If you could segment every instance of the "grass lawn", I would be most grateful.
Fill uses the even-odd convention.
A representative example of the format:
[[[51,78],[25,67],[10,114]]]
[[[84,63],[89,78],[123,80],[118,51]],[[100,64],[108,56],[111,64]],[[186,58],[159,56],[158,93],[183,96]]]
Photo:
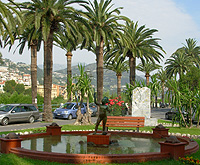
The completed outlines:
[[[20,158],[13,154],[0,154],[0,164],[7,165],[34,165],[38,164],[47,165],[61,165],[63,164],[44,161],[35,160],[26,158]],[[179,133],[183,134],[200,135],[200,129],[194,127],[190,129],[173,127],[170,127],[170,128],[169,132],[173,132],[175,133],[179,132]],[[164,160],[162,161],[157,161],[141,163],[135,163],[133,164],[136,165],[162,165],[182,165],[183,163],[179,161],[171,160]],[[94,125],[84,126],[66,125],[63,125],[62,128],[62,130],[92,130],[94,129]],[[46,128],[38,128],[36,129],[32,129],[20,131],[21,132],[29,131],[36,132],[41,132],[46,130]],[[194,158],[196,158],[200,160],[200,151],[197,152],[197,153],[190,155]],[[140,130],[151,131],[153,127],[143,127],[145,128],[140,128]],[[197,141],[200,146],[200,139],[196,139],[195,141]],[[6,134],[10,132],[8,132],[1,132],[0,134]],[[126,128],[115,128],[119,130]],[[134,163],[127,163],[126,164],[126,165],[130,164],[130,165]],[[102,128],[100,127],[99,127],[100,129]]]

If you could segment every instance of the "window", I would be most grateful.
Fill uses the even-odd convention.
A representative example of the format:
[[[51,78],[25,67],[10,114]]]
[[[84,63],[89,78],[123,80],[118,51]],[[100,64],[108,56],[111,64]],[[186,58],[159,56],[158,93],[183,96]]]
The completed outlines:
[[[21,111],[21,107],[19,106],[16,107],[12,110],[16,113],[22,112]]]

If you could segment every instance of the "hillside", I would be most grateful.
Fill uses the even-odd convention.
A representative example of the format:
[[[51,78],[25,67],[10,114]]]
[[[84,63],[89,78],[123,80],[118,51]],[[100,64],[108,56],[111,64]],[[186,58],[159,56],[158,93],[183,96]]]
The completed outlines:
[[[4,59],[4,64],[1,66],[6,66],[11,70],[19,73],[20,75],[25,74],[30,74],[30,65],[21,62],[15,63],[13,62],[8,59]],[[106,90],[112,91],[116,91],[117,85],[117,81],[116,74],[112,71],[105,69],[104,70],[104,91],[108,91]],[[53,83],[55,84],[62,85],[66,85],[67,77],[67,69],[65,68],[66,69],[58,70],[53,72]],[[93,64],[89,64],[85,66],[85,71],[91,76],[92,80],[92,86],[93,84],[95,88],[96,86],[96,65],[94,62]],[[125,72],[122,75],[122,86],[123,86],[127,83],[129,83],[129,73]],[[41,68],[37,67],[38,68],[38,72],[37,77],[40,84],[43,84],[43,71]],[[73,76],[78,75],[79,75],[78,65],[74,66],[72,66],[72,72]],[[140,81],[141,80],[143,81],[144,79],[138,76],[136,76],[136,80]]]
[[[109,90],[113,90],[116,91],[117,85],[117,78],[115,72],[105,69],[104,70],[104,89],[105,91]],[[93,64],[89,64],[85,66],[85,71],[89,73],[89,74],[92,78],[92,86],[93,84],[96,88],[96,65],[94,62]],[[129,83],[129,72],[124,72],[122,75],[122,86],[123,86],[127,83]],[[72,66],[72,74],[75,75],[79,75],[79,73],[78,66]],[[67,74],[67,69],[65,69],[56,71],[55,72],[65,75]],[[136,80],[139,81],[143,81],[144,79],[138,76],[136,76]]]

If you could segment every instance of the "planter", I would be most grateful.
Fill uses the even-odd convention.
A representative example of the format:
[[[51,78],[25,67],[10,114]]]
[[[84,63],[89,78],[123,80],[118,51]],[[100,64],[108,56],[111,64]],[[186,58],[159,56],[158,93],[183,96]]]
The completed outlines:
[[[46,128],[46,132],[50,134],[51,135],[61,135],[61,128],[63,127],[57,126],[46,126],[47,130]]]
[[[11,148],[19,148],[17,147],[21,148],[21,142],[23,139],[22,138],[16,139],[10,139],[0,138],[1,144],[1,153],[7,153],[5,154],[9,153],[11,152],[9,152]]]

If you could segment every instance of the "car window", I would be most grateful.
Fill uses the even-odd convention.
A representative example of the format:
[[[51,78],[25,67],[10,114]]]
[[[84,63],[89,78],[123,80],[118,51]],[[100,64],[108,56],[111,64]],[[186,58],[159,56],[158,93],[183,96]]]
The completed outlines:
[[[9,105],[5,105],[5,106],[0,107],[0,111],[2,111],[9,112],[14,106]]]
[[[37,108],[34,106],[29,106],[29,111],[37,111]]]
[[[26,112],[30,111],[30,110],[28,106],[22,106],[21,112],[22,110],[22,112]]]
[[[82,103],[81,108],[84,108],[84,105]]]
[[[70,103],[69,103],[62,105],[61,108],[66,109],[71,109],[72,108],[74,104]]]
[[[21,107],[20,106],[16,106],[13,110],[16,114],[17,113],[21,112]]]
[[[75,104],[74,109],[78,109],[78,105],[76,105]]]

